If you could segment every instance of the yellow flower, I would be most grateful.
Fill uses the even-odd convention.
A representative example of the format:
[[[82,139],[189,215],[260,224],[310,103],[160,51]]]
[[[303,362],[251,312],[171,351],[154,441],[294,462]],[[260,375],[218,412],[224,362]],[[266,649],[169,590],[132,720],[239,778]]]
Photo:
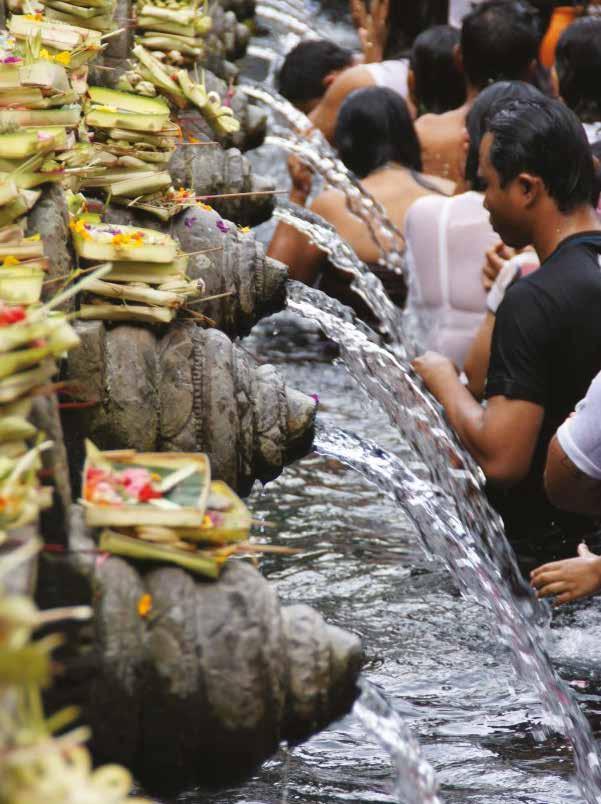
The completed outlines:
[[[239,227],[239,229],[240,233],[245,234],[250,233],[251,229],[247,226],[242,226],[244,227]]]
[[[137,608],[138,615],[142,618],[146,618],[150,613],[152,609],[153,604],[153,600],[150,594],[146,593],[141,596],[138,601]]]
[[[20,261],[12,255],[9,255],[4,258],[3,263],[2,262],[3,267],[7,267],[11,266],[18,265]]]
[[[38,13],[24,15],[25,19],[38,22],[43,20],[43,14],[39,12],[36,12]]]
[[[66,51],[62,51],[54,56],[54,61],[64,66],[69,66],[71,59],[70,53]]]
[[[79,219],[72,219],[69,224],[71,230],[79,234],[85,229],[85,225],[83,220]]]
[[[52,57],[48,50],[44,48],[43,47],[40,51],[40,58],[47,60],[51,60],[53,58]]]
[[[23,242],[29,242],[27,243],[35,242],[39,242],[41,238],[41,237],[40,233],[35,233],[35,234],[25,238]]]
[[[74,233],[80,236],[83,240],[87,240],[91,239],[91,236],[85,227],[84,221],[80,219],[72,219],[69,224],[69,226]]]
[[[200,201],[198,201],[196,205],[201,209],[206,210],[204,211],[209,211],[213,212],[215,210],[211,206]]]

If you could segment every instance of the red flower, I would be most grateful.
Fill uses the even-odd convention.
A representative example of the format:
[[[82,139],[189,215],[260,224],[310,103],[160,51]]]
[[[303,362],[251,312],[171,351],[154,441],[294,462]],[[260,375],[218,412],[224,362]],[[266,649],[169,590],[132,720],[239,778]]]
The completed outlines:
[[[4,326],[16,323],[25,319],[26,316],[23,308],[19,306],[12,307],[4,306],[0,308],[0,326]]]
[[[152,487],[151,483],[146,483],[140,490],[138,497],[140,502],[147,502],[153,499],[158,499],[162,497],[162,493],[156,490]]]

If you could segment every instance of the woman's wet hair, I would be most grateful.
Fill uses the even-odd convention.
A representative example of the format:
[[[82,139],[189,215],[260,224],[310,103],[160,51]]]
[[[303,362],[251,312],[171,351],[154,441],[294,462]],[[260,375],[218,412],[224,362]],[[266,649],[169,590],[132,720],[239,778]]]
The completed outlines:
[[[532,174],[541,178],[549,195],[555,202],[560,211],[567,213],[583,205],[591,203],[596,191],[596,180],[592,152],[582,125],[574,113],[563,103],[542,96],[535,100],[522,100],[506,102],[491,116],[487,129],[493,136],[490,152],[490,161],[500,178],[501,186],[505,186],[523,172]]]
[[[463,20],[461,35],[461,49],[465,74],[472,86],[481,89],[494,82],[502,80],[523,80],[529,78],[532,65],[536,62],[541,34],[537,10],[524,0],[489,0],[474,8]]]
[[[331,73],[352,66],[353,62],[353,53],[329,40],[309,40],[298,43],[287,55],[277,77],[277,87],[280,94],[292,103],[306,102],[321,98],[325,93],[324,79]]]
[[[448,0],[391,0],[389,10],[387,29],[388,35],[383,54],[384,59],[396,59],[408,54],[416,37],[423,31],[432,26],[446,23],[448,18]]]
[[[423,32],[416,38],[411,52],[410,63],[415,82],[415,94],[419,103],[419,113],[429,113],[440,114],[463,105],[465,98],[465,84],[463,76],[456,63],[455,56],[455,48],[459,43],[460,35],[458,30],[448,25],[436,25]]]
[[[404,99],[397,93],[390,89],[381,87],[370,87],[357,90],[349,95],[341,105],[334,136],[334,143],[344,164],[360,178],[364,178],[376,169],[390,162],[395,162],[418,172],[422,169],[420,146],[411,117]]]
[[[466,162],[465,177],[467,181],[474,190],[481,190],[482,186],[478,177],[478,168],[480,144],[487,130],[489,121],[503,103],[513,100],[535,100],[543,96],[535,87],[522,81],[502,81],[489,86],[478,95],[466,118],[466,124],[469,140],[468,154]]]
[[[564,30],[557,45],[555,64],[558,76],[561,96],[564,101],[583,122],[595,122],[601,120],[601,18],[592,16],[578,19]]]

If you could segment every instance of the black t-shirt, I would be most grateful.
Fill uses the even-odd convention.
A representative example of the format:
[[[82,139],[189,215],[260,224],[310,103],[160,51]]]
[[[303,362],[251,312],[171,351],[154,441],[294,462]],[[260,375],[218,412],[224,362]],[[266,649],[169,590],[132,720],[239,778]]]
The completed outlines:
[[[508,490],[489,489],[490,500],[502,515],[510,541],[534,547],[558,535],[568,537],[571,552],[574,540],[593,529],[594,522],[587,517],[560,511],[550,504],[544,492],[543,476],[549,442],[561,424],[585,395],[591,382],[601,369],[601,268],[598,261],[601,250],[601,232],[588,232],[566,238],[536,272],[521,279],[509,288],[496,316],[486,390],[486,398],[499,395],[535,403],[544,407],[544,419],[529,473],[523,481]]]

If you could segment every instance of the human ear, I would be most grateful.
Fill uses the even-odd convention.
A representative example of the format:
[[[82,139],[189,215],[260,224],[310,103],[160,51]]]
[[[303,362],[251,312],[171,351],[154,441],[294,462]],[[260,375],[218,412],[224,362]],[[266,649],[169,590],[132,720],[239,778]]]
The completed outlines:
[[[540,177],[526,173],[521,173],[517,178],[517,183],[523,204],[525,208],[531,207],[537,202],[543,190],[543,184]]]
[[[333,83],[339,75],[340,71],[336,70],[325,75],[322,81],[325,90],[327,90]]]

